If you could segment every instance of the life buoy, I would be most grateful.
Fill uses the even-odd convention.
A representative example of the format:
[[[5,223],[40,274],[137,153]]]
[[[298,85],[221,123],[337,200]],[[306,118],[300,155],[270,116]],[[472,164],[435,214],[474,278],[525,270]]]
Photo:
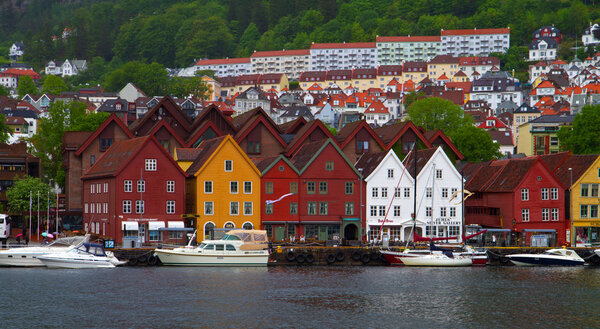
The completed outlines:
[[[313,263],[315,259],[314,255],[310,254],[307,254],[306,257],[306,263],[311,264]]]
[[[153,266],[157,265],[158,261],[158,257],[153,255],[152,255],[148,257],[147,262],[148,265]]]
[[[336,261],[340,262],[344,261],[345,257],[345,253],[341,250],[337,251],[337,252],[335,256]]]
[[[300,264],[305,263],[303,262],[307,259],[306,258],[304,254],[298,254],[295,259],[296,259],[296,261]]]
[[[370,255],[367,253],[363,254],[362,254],[360,258],[361,262],[364,264],[368,263],[370,260]]]
[[[132,258],[128,260],[128,264],[132,266],[133,266],[137,265],[138,261],[138,259],[136,258]]]
[[[292,262],[295,260],[296,256],[293,251],[288,251],[285,256],[287,261]]]
[[[351,257],[354,261],[360,261],[361,257],[361,255],[359,251],[356,250],[352,252]]]
[[[334,263],[336,259],[334,254],[328,254],[326,257],[326,261],[328,264],[332,264]]]

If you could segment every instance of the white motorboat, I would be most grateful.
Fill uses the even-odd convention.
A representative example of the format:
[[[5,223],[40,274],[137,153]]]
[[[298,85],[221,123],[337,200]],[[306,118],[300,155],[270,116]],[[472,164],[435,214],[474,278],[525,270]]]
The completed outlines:
[[[8,249],[0,250],[0,266],[7,266],[30,267],[45,266],[42,262],[38,260],[38,256],[65,252],[76,247],[89,239],[88,235],[84,236],[77,236],[60,238],[47,245],[26,247],[15,247]]]
[[[75,248],[62,253],[49,254],[40,256],[38,258],[43,264],[50,268],[73,268],[77,269],[82,268],[114,268],[119,261],[113,255],[109,256],[104,250],[103,245],[99,244],[85,242]]]
[[[439,251],[432,251],[431,253],[419,256],[399,256],[400,259],[405,266],[417,266],[440,267],[453,267],[472,266],[472,258],[463,256],[449,256]]]
[[[164,265],[179,266],[266,266],[269,258],[268,241],[266,230],[231,230],[220,240],[205,240],[197,247],[190,246],[172,249],[156,249],[154,253]]]
[[[468,265],[477,266],[485,266],[487,263],[487,253],[484,251],[477,251],[469,246],[466,246],[463,251],[457,252],[453,252],[451,257],[437,251],[423,250],[406,250],[402,252],[381,250],[380,252],[391,265],[405,265],[402,258],[422,258],[425,256],[429,256],[429,261],[434,260],[438,263],[442,260],[446,260],[442,257],[445,257],[450,259],[454,258],[454,261],[445,261],[446,265],[419,265],[422,266],[469,266],[463,264],[465,259],[470,259],[471,263]],[[426,261],[426,259],[421,259],[421,261]],[[457,265],[449,265],[454,263]],[[439,258],[439,255],[444,256]]]
[[[521,266],[573,266],[584,265],[585,262],[575,251],[564,248],[560,249],[550,249],[541,254],[515,254],[506,256],[514,265]]]

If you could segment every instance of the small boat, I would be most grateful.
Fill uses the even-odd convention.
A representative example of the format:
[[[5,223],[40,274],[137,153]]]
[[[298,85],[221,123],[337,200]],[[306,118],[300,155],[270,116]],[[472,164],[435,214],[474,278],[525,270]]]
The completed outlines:
[[[387,250],[381,250],[380,252],[390,265],[404,265],[402,258],[413,257],[420,257],[433,254],[433,252],[429,250],[406,250],[402,252],[391,251]],[[471,266],[486,266],[488,258],[486,251],[481,251],[475,250],[469,246],[466,246],[463,251],[457,252],[452,252],[452,258],[460,259],[467,258],[471,260]],[[457,262],[461,264],[456,266],[464,266],[461,262]]]
[[[541,254],[515,254],[506,256],[514,265],[521,266],[573,266],[584,265],[585,261],[573,250],[563,248],[561,249],[550,249]]]
[[[268,241],[266,230],[231,230],[219,240],[205,240],[197,247],[188,246],[172,249],[156,249],[154,253],[164,265],[179,266],[266,266],[269,258]]]
[[[401,260],[405,266],[417,266],[440,267],[457,267],[472,266],[472,258],[470,257],[449,255],[442,252],[437,251],[433,251],[432,253],[425,255],[415,257],[413,256],[400,256]]]
[[[99,244],[84,242],[76,248],[60,253],[49,254],[40,256],[38,258],[43,264],[50,268],[73,268],[77,269],[84,268],[114,268],[117,264],[122,263],[112,255],[107,255],[104,249],[103,245]]]
[[[89,239],[89,235],[84,236],[80,236],[60,238],[47,245],[26,247],[15,247],[8,249],[0,250],[0,266],[31,267],[41,267],[45,265],[36,257],[45,255],[65,252],[76,247]]]

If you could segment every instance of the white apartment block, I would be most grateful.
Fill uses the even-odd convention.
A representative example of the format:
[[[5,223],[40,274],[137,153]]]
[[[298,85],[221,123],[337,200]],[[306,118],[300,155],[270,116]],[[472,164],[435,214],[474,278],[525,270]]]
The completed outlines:
[[[442,53],[441,40],[441,36],[407,36],[376,37],[377,57],[378,65],[398,65],[405,61],[426,61]]]
[[[250,58],[228,58],[224,59],[209,59],[199,60],[194,66],[194,72],[205,70],[210,70],[214,71],[217,77],[224,77],[245,75],[251,73],[251,62]]]
[[[250,57],[252,74],[261,74],[284,73],[291,79],[298,79],[302,72],[310,70],[310,49],[301,49],[299,50],[265,51],[259,52],[254,52]]]
[[[350,70],[356,68],[373,68],[378,67],[376,51],[377,53],[376,43],[372,42],[366,42],[362,43],[313,43],[310,48],[310,71],[341,70]]]
[[[510,28],[503,28],[499,29],[478,29],[456,30],[441,30],[441,48],[445,53],[456,57],[465,56],[487,56],[492,52],[499,52],[504,53],[510,46]]]

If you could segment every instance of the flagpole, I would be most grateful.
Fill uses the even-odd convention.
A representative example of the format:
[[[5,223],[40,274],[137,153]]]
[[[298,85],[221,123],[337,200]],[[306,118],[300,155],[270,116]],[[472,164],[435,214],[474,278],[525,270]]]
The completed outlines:
[[[39,203],[40,199],[39,190],[38,191],[38,197],[37,204],[38,202],[37,209],[37,238],[39,242],[40,234],[40,220]]]
[[[48,233],[52,233],[50,232],[49,231],[49,226],[50,206],[50,191],[48,191],[47,194],[47,213],[46,228],[46,232]]]
[[[31,236],[32,222],[32,191],[30,191],[29,209],[29,230],[28,232],[29,236],[29,240],[31,240]]]
[[[57,192],[56,197],[56,228],[57,236],[58,238],[59,230],[59,219],[58,215],[59,211],[58,207],[59,203],[59,196]]]

